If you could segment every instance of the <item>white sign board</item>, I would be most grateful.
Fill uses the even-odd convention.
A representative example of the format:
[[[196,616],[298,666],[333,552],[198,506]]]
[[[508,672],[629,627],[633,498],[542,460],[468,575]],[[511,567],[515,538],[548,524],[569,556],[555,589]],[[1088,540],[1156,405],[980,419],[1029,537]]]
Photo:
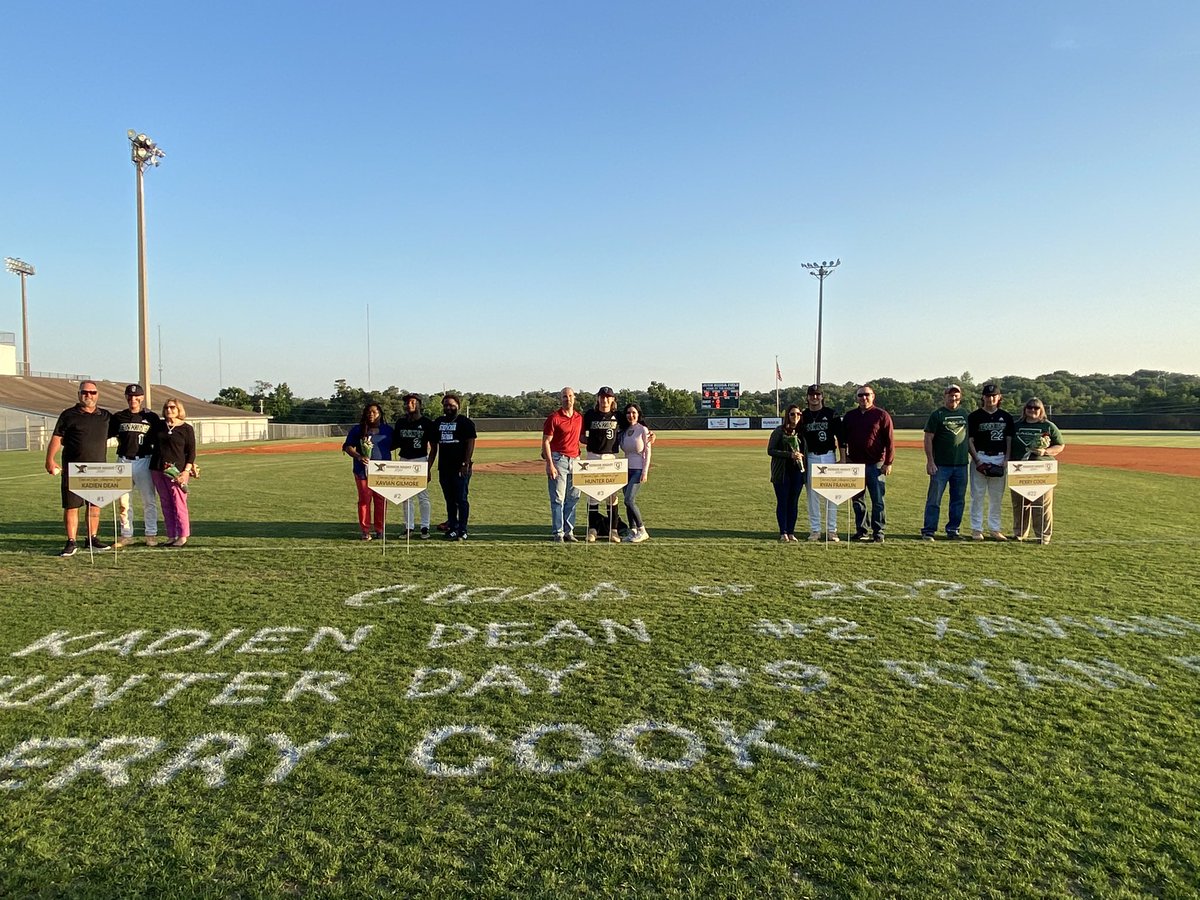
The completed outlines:
[[[1007,484],[1010,489],[1028,500],[1037,500],[1050,491],[1057,484],[1057,461],[1053,458],[1032,460],[1011,461],[1006,464],[1007,476]]]
[[[761,429],[773,429],[783,424],[782,417],[763,417],[761,420]]]
[[[68,473],[68,489],[88,503],[98,507],[104,507],[132,490],[132,463],[108,463],[72,462],[67,465]]]
[[[840,505],[865,489],[865,464],[855,464],[810,463],[809,482],[810,490],[836,504]]]
[[[574,486],[582,493],[598,501],[604,501],[625,487],[628,479],[628,460],[623,458],[578,460],[572,481]]]
[[[729,425],[729,421],[728,418],[724,418],[710,417],[707,421],[707,426],[710,430],[715,429],[727,429]]]
[[[423,458],[414,460],[368,460],[366,464],[368,488],[395,504],[399,504],[419,493],[428,486],[428,460]]]
[[[731,417],[729,421],[729,427],[732,429],[750,429],[750,417]]]

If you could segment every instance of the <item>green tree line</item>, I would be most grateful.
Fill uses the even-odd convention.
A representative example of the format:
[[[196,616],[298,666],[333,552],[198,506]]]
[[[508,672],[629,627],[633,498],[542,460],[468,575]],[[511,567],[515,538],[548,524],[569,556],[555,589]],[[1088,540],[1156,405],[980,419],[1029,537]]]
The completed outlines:
[[[970,403],[986,383],[997,383],[1007,399],[1006,407],[1032,396],[1040,397],[1054,414],[1099,413],[1192,413],[1200,409],[1200,376],[1143,369],[1127,375],[1077,375],[1061,370],[1032,378],[1013,375],[975,379],[970,372],[908,382],[887,378],[871,379],[879,406],[895,414],[924,414],[941,404],[945,385],[959,383]],[[329,398],[296,398],[286,383],[256,382],[250,391],[237,386],[223,387],[212,403],[263,413],[282,423],[357,422],[366,403],[377,402],[389,422],[402,414],[405,389],[395,386],[369,392],[338,378]],[[463,397],[465,413],[477,418],[544,418],[559,406],[558,389],[523,392],[518,395],[500,395],[483,392],[453,391]],[[730,409],[701,411],[701,393],[652,381],[646,389],[622,388],[617,393],[618,406],[636,402],[647,416],[729,415]],[[735,414],[753,416],[775,415],[776,392],[743,392]],[[854,407],[857,383],[823,385],[827,405],[842,411]],[[804,404],[807,385],[781,387],[778,398],[781,409],[792,403]],[[426,409],[435,415],[440,411],[441,392],[423,396]],[[576,406],[586,408],[593,404],[595,395],[580,390]]]

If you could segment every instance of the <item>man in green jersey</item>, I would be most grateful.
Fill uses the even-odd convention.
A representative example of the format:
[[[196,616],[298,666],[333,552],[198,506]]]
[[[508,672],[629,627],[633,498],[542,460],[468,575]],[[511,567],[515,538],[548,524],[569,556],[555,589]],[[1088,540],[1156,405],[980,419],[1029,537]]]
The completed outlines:
[[[932,412],[924,429],[924,448],[929,484],[921,538],[933,542],[937,527],[942,496],[948,485],[950,495],[946,534],[949,540],[960,540],[960,529],[964,511],[968,476],[968,444],[967,415],[961,410],[962,388],[954,383],[945,388],[943,405]]]

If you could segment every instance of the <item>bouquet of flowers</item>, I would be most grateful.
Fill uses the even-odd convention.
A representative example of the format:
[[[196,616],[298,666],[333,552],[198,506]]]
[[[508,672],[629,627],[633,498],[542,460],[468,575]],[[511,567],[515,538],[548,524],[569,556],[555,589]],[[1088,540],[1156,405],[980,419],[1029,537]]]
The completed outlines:
[[[371,458],[374,444],[373,441],[369,435],[364,435],[359,444],[359,451],[362,456],[367,459]]]
[[[178,479],[182,473],[176,466],[170,465],[164,470],[164,474],[176,481],[180,488],[184,493],[188,493],[188,485],[185,483],[179,483]]]

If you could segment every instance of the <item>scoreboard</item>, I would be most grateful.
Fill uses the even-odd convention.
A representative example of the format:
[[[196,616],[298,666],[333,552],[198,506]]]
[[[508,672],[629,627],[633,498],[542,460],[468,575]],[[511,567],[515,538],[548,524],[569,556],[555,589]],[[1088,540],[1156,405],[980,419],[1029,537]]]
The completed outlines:
[[[703,383],[701,408],[705,410],[718,409],[738,409],[740,398],[740,383]]]

